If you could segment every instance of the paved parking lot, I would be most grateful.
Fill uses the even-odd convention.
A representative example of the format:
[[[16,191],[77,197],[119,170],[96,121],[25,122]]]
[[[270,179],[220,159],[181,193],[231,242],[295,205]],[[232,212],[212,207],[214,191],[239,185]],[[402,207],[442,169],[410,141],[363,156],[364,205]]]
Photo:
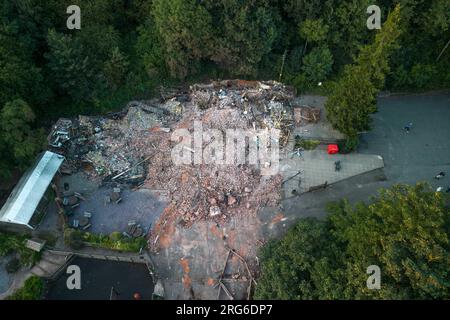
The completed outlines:
[[[284,183],[285,197],[291,196],[294,189],[300,193],[307,192],[312,187],[322,185],[326,183],[329,185],[348,178],[357,175],[377,169],[382,168],[384,164],[381,156],[364,154],[336,154],[330,155],[323,149],[309,151],[304,151],[301,157],[295,156],[292,158],[289,157],[281,162],[281,171],[285,180],[295,175],[300,170],[301,174],[294,178]],[[335,161],[340,161],[342,168],[338,171],[335,170]]]
[[[387,188],[397,183],[404,183],[413,184],[419,181],[426,181],[434,187],[441,186],[445,187],[450,186],[450,92],[435,94],[385,97],[378,100],[379,111],[373,117],[373,130],[361,136],[361,143],[358,152],[362,154],[376,154],[382,156],[384,163],[384,168],[350,178],[336,183],[326,189],[303,194],[299,197],[290,198],[283,201],[284,213],[288,219],[286,223],[293,222],[296,218],[309,216],[322,217],[326,214],[325,207],[328,202],[346,198],[353,203],[357,201],[367,201],[381,188]],[[447,172],[446,178],[438,181],[432,178],[440,171]],[[408,122],[413,122],[412,130],[408,134],[401,129]]]

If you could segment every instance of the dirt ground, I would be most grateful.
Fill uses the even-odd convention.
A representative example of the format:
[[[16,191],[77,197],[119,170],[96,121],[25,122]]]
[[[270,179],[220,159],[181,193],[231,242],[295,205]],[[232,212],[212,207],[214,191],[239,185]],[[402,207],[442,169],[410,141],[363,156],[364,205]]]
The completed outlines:
[[[275,208],[270,208],[264,218],[266,222],[262,221],[258,215],[248,215],[240,217],[233,217],[227,222],[219,225],[211,221],[201,221],[197,222],[189,228],[185,228],[179,225],[173,225],[160,241],[160,250],[152,255],[152,257],[157,267],[158,275],[163,281],[167,299],[231,299],[224,289],[219,289],[218,281],[222,278],[222,282],[234,299],[247,299],[251,278],[257,276],[258,270],[258,250],[264,243],[264,237],[262,231],[264,227],[272,228],[279,224],[283,224],[283,215]],[[235,250],[238,255],[232,253],[228,256],[231,249]],[[247,264],[251,274],[249,274],[245,264]],[[254,289],[254,283],[252,283],[251,291]],[[245,262],[238,257],[244,258]]]

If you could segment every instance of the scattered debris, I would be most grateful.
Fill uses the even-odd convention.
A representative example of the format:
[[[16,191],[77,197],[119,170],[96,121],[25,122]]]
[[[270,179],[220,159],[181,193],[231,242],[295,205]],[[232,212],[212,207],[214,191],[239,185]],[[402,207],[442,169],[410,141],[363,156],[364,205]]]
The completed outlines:
[[[308,123],[317,123],[320,119],[321,113],[321,109],[308,106],[304,105],[306,106],[295,107],[293,108],[295,125],[298,126]]]
[[[68,174],[83,170],[89,177],[102,179],[103,184],[111,184],[115,187],[144,187],[155,190],[164,190],[169,204],[153,231],[149,242],[157,244],[159,234],[168,224],[179,223],[188,227],[197,220],[211,219],[217,222],[226,220],[235,215],[255,215],[261,207],[276,205],[281,198],[280,191],[282,179],[280,175],[265,176],[260,171],[272,164],[268,160],[259,165],[241,164],[222,165],[210,164],[198,164],[176,165],[172,160],[171,153],[175,144],[171,139],[172,132],[178,129],[185,129],[192,133],[195,121],[200,121],[204,129],[216,129],[224,133],[229,129],[260,130],[279,129],[280,133],[278,144],[282,147],[286,146],[293,127],[293,117],[291,103],[295,96],[293,89],[275,81],[226,80],[207,84],[193,85],[189,91],[161,92],[162,100],[131,101],[123,111],[101,117],[80,116],[76,119],[59,119],[49,137],[49,145],[67,158],[65,170]],[[105,199],[105,203],[118,203],[122,200],[120,191],[114,190]],[[74,203],[64,197],[64,204],[76,205],[80,198]],[[195,156],[195,148],[184,147]],[[203,149],[212,141],[203,141]],[[256,139],[258,147],[261,142]]]

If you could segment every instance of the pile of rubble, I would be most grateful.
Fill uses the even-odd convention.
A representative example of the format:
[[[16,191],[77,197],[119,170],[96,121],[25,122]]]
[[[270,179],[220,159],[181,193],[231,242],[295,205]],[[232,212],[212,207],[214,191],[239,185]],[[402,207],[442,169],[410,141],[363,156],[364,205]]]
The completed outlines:
[[[59,119],[48,137],[49,148],[56,152],[65,156],[66,160],[64,170],[71,172],[82,170],[90,176],[101,176],[105,180],[123,181],[131,183],[144,180],[146,176],[146,153],[149,147],[142,138],[151,134],[150,129],[165,125],[169,121],[177,118],[176,114],[168,110],[141,102],[132,101],[123,112],[103,117],[94,117],[80,116],[76,119]],[[173,104],[167,107],[173,109]]]
[[[101,176],[105,181],[124,182],[138,181],[150,189],[167,190],[169,203],[156,230],[162,230],[167,221],[177,221],[187,226],[201,219],[212,219],[219,221],[234,215],[245,214],[255,214],[260,207],[276,205],[279,200],[281,181],[281,175],[266,176],[261,174],[260,168],[246,164],[233,165],[193,164],[176,165],[172,160],[171,155],[175,142],[170,140],[175,129],[186,129],[192,133],[195,121],[201,121],[203,128],[225,131],[229,129],[279,129],[281,133],[279,140],[280,147],[286,145],[292,130],[294,122],[291,103],[295,95],[294,90],[279,83],[271,81],[265,82],[234,80],[229,80],[202,85],[194,85],[188,90],[165,100],[156,100],[141,102],[131,102],[123,112],[103,117],[80,117],[74,120],[63,119],[57,123],[49,137],[49,145],[58,152],[64,154],[73,170],[83,170],[94,176]]]

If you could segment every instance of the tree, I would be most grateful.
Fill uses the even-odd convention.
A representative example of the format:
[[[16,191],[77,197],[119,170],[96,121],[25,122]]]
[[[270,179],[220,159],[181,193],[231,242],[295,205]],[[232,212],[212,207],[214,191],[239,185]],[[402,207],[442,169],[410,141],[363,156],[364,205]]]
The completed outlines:
[[[376,94],[384,85],[385,74],[389,71],[389,57],[391,53],[396,47],[396,43],[401,31],[398,29],[400,16],[400,8],[398,5],[389,15],[381,30],[377,34],[373,43],[362,48],[359,55],[356,60],[356,63],[345,67],[342,75],[334,85],[325,105],[327,112],[327,118],[336,129],[347,135],[348,138],[355,139],[359,132],[370,129],[370,124],[371,120],[370,115],[376,111]]]
[[[215,24],[214,37],[210,55],[210,59],[234,75],[255,75],[259,64],[264,56],[270,52],[279,32],[278,26],[280,18],[274,9],[267,0],[253,0],[245,2],[234,0],[223,0],[219,1],[207,1],[206,4],[213,17],[215,17]]]
[[[145,70],[150,77],[153,77],[157,75],[164,75],[169,73],[165,60],[165,52],[161,38],[154,24],[153,19],[149,18],[144,24],[138,27],[138,37],[136,45],[136,52],[139,57],[140,58]]]
[[[324,221],[310,218],[302,219],[281,240],[269,242],[261,251],[262,274],[255,292],[255,298],[260,299],[446,299],[450,297],[449,265],[450,261],[450,213],[444,194],[434,192],[427,184],[418,184],[414,186],[398,185],[386,190],[381,190],[379,195],[373,198],[370,204],[360,203],[352,206],[345,200],[329,205],[328,210],[330,214]],[[366,268],[371,265],[378,265],[381,271],[381,290],[369,290],[366,284],[368,276]]]
[[[399,48],[398,39],[402,32],[400,25],[400,6],[396,6],[394,10],[389,15],[386,21],[383,25],[381,31],[377,33],[372,44],[362,47],[356,60],[356,64],[365,69],[367,73],[371,76],[370,80],[379,91],[383,88],[386,74],[390,72],[389,63],[389,59],[393,51]]]
[[[21,54],[27,50],[19,45],[21,44],[16,44],[16,48],[11,48],[15,45],[11,43],[7,43],[12,40],[0,35],[0,106],[4,105],[8,101],[21,97],[29,97],[35,102],[41,101],[45,95],[46,90],[43,88],[42,83],[43,78],[40,69],[34,66],[30,56],[26,54]]]
[[[17,166],[22,169],[29,165],[36,155],[44,146],[44,136],[42,130],[36,130],[32,128],[33,123],[35,120],[35,114],[26,102],[20,99],[17,99],[5,104],[0,114],[0,130],[3,142],[5,144],[4,148],[8,150],[11,155],[9,159],[13,161],[12,165]]]
[[[326,25],[322,19],[318,19],[314,20],[310,19],[306,19],[300,26],[299,29],[299,33],[302,38],[306,40],[305,45],[304,51],[306,51],[306,47],[308,42],[313,42],[318,43],[325,40],[327,36],[328,30],[328,25]]]
[[[357,54],[360,47],[371,40],[371,32],[365,27],[367,17],[366,10],[369,5],[373,4],[373,1],[367,0],[349,0],[345,1],[337,1],[331,5],[331,12],[324,18],[329,27],[328,45],[333,53],[335,62],[340,66],[350,63]]]
[[[303,59],[303,63],[302,70],[305,74],[310,83],[316,84],[320,81],[324,81],[332,69],[333,62],[333,58],[331,53],[329,49],[325,46],[313,48]]]
[[[418,63],[413,66],[410,72],[409,77],[409,84],[416,88],[423,89],[431,86],[437,74],[436,66],[428,64],[422,64]]]
[[[66,94],[76,101],[88,100],[92,93],[92,88],[95,83],[93,71],[88,57],[85,53],[81,44],[77,39],[75,39],[70,35],[66,35],[59,33],[54,30],[49,30],[47,38],[49,51],[46,55],[48,62],[48,66],[52,73],[53,81],[62,94]]]
[[[126,75],[128,68],[129,63],[126,58],[121,52],[117,46],[112,51],[110,59],[105,63],[104,68],[104,72],[109,88],[115,89],[122,84]]]
[[[371,119],[370,115],[376,111],[376,88],[370,80],[370,75],[361,67],[352,65],[345,68],[343,74],[338,81],[332,85],[332,92],[329,96],[325,104],[327,112],[327,118],[334,128],[345,134],[349,138],[356,138],[358,133],[370,129],[370,125]]]
[[[43,84],[43,77],[40,69],[34,63],[32,50],[34,41],[28,40],[19,41],[22,39],[17,34],[17,25],[10,25],[0,24],[0,106],[11,100],[22,97],[28,97],[30,101],[36,104],[45,100],[48,95],[48,91]]]
[[[153,16],[156,28],[161,38],[166,54],[164,55],[166,63],[172,76],[179,78],[184,78],[188,75],[189,71],[197,71],[201,58],[205,56],[208,51],[212,36],[212,18],[206,9],[195,0],[155,0],[153,4]]]

